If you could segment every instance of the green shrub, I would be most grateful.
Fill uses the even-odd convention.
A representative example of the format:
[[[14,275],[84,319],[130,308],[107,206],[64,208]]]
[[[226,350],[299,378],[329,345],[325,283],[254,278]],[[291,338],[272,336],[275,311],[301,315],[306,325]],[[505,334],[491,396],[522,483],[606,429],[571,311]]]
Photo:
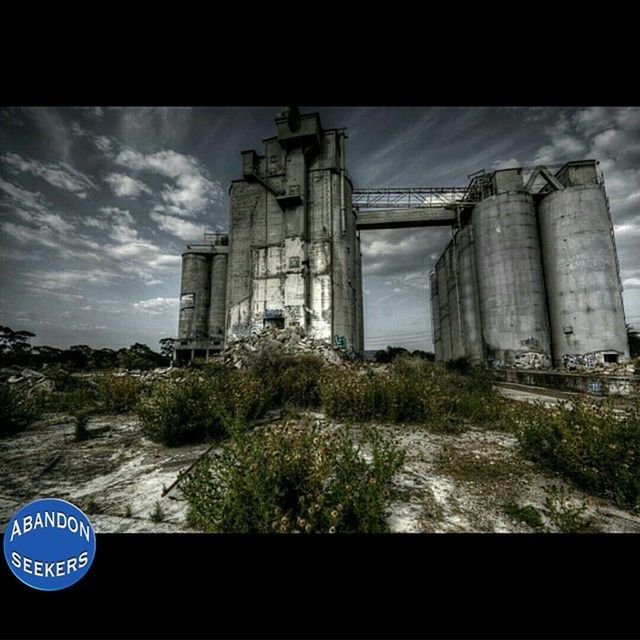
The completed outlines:
[[[503,505],[503,510],[505,514],[517,522],[522,522],[534,529],[542,529],[544,526],[541,516],[537,509],[532,505],[521,506],[514,502],[508,502]]]
[[[319,384],[320,377],[326,365],[322,357],[312,354],[304,354],[293,356],[284,354],[272,345],[257,352],[248,358],[248,370],[251,374],[262,382],[271,398],[272,406],[319,407],[321,403]]]
[[[466,428],[468,424],[492,424],[500,420],[504,402],[492,385],[490,379],[475,369],[467,375],[462,375],[437,364],[416,357],[400,356],[387,371],[373,370],[330,369],[321,377],[320,392],[327,414],[334,417],[359,421],[381,420],[395,422],[426,422],[435,430],[454,431]]]
[[[45,407],[47,411],[59,413],[70,413],[74,415],[79,412],[88,411],[95,411],[97,407],[97,395],[96,388],[86,380],[82,380],[60,391],[55,390],[48,394],[45,399]]]
[[[3,384],[0,384],[0,436],[7,436],[16,433],[25,429],[39,418],[41,414],[41,403],[37,394],[29,394],[27,390]]]
[[[566,489],[555,485],[546,488],[545,507],[548,517],[560,533],[587,533],[593,531],[593,527],[585,515],[587,507],[584,502],[577,506],[573,504]]]
[[[224,437],[237,425],[243,426],[247,421],[261,416],[269,406],[269,397],[263,385],[249,373],[216,366],[196,372],[191,372],[156,383],[153,387],[149,397],[140,402],[137,409],[144,433],[153,440],[172,446]]]
[[[387,530],[386,516],[392,490],[391,479],[402,465],[403,453],[390,442],[374,432],[367,433],[359,442],[345,430],[330,433],[308,425],[274,425],[242,433],[223,444],[218,455],[201,461],[192,475],[181,478],[179,485],[189,504],[189,521],[191,525],[210,532],[258,533],[281,532],[380,532]],[[370,461],[363,458],[361,446],[368,450]]]
[[[160,504],[160,502],[156,502],[154,510],[151,515],[151,520],[156,523],[162,522],[165,519],[166,515]]]
[[[610,404],[606,403],[599,406],[581,401],[574,403],[573,407],[560,405],[547,409],[541,406],[530,408],[519,417],[517,435],[523,454],[543,466],[561,473],[589,491],[610,498],[620,506],[638,510],[640,506],[640,413],[631,411],[624,415],[615,412]]]
[[[112,374],[107,374],[102,376],[98,379],[96,392],[98,401],[102,409],[108,413],[123,413],[133,410],[137,404],[144,388],[144,384],[139,379],[129,376],[116,376]]]
[[[85,412],[79,412],[74,416],[75,422],[75,440],[78,442],[84,441],[89,438],[89,434],[87,428],[89,416],[89,413]]]

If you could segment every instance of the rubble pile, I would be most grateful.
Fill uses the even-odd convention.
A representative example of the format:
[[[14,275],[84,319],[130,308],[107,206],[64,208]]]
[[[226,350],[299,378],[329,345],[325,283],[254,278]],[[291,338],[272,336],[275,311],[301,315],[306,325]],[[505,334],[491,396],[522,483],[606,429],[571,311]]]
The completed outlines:
[[[226,364],[239,368],[243,368],[247,366],[252,356],[260,351],[272,351],[291,356],[295,355],[312,354],[320,356],[329,364],[338,365],[343,364],[346,358],[346,354],[337,350],[326,340],[316,339],[306,336],[303,328],[298,326],[293,326],[283,329],[269,327],[245,337],[240,338],[228,343],[220,356]]]
[[[576,373],[586,373],[602,375],[624,376],[633,375],[640,372],[633,361],[620,363],[604,362],[591,354],[576,356],[564,356],[563,361],[563,370]]]
[[[43,374],[34,370],[15,365],[0,369],[0,383],[5,383],[11,385],[19,385],[35,391],[44,391],[48,392],[53,390],[55,385],[53,381]]]

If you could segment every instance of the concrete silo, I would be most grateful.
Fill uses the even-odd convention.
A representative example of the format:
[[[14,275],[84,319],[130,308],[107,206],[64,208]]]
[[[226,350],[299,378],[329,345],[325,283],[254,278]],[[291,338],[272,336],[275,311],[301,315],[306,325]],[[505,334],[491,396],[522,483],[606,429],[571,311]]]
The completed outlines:
[[[218,339],[224,341],[226,321],[226,297],[227,263],[228,257],[226,253],[217,253],[212,255],[211,270],[210,307],[209,313],[208,332],[210,339]]]
[[[228,234],[206,233],[202,243],[188,245],[187,250],[182,257],[182,271],[178,338],[174,343],[177,362],[182,363],[197,357],[208,357],[210,353],[219,351],[223,348],[225,339],[228,244]]]
[[[465,356],[465,351],[462,332],[461,319],[460,298],[458,284],[458,273],[456,243],[453,239],[447,247],[445,251],[445,267],[451,336],[451,359],[457,359]]]
[[[451,324],[450,319],[450,312],[448,296],[447,279],[445,264],[445,257],[443,253],[436,265],[435,277],[437,282],[439,319],[440,333],[441,355],[440,360],[450,360],[452,356]]]
[[[461,317],[461,326],[465,349],[465,354],[473,363],[481,363],[484,359],[484,354],[476,272],[473,233],[473,226],[470,224],[460,229],[456,236],[459,293]]]
[[[431,306],[432,335],[435,359],[439,361],[442,360],[442,347],[440,331],[439,304],[439,296],[436,273],[434,270],[429,275]]]
[[[182,268],[179,323],[178,338],[190,340],[197,339],[206,339],[208,335],[208,324],[210,293],[210,256],[190,250],[182,254]]]
[[[535,211],[532,196],[524,190],[521,169],[507,169],[494,172],[489,178],[492,195],[486,197],[473,208],[472,217],[480,310],[484,347],[488,363],[493,366],[517,366],[527,368],[547,368],[551,366],[550,341],[540,249]]]
[[[562,188],[553,190],[543,197],[538,208],[540,234],[552,337],[553,357],[555,366],[588,365],[597,362],[619,362],[629,358],[629,350],[612,222],[604,187],[598,175],[596,161],[569,162],[555,176]]]

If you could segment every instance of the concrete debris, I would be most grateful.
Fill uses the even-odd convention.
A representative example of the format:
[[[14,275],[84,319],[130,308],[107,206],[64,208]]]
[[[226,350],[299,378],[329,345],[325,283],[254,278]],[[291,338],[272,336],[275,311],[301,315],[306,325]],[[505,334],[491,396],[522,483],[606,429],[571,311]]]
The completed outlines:
[[[623,362],[619,363],[611,362],[605,362],[602,353],[597,352],[586,354],[575,354],[565,355],[562,362],[564,369],[568,371],[579,372],[597,373],[608,375],[632,375],[636,372],[636,368],[632,362]]]
[[[295,355],[312,354],[320,356],[329,364],[336,365],[342,365],[348,358],[348,354],[335,349],[327,340],[317,339],[306,336],[303,328],[295,325],[284,329],[279,329],[275,327],[268,327],[249,336],[236,339],[228,344],[220,356],[226,364],[239,368],[245,368],[257,352],[272,351],[291,356]]]

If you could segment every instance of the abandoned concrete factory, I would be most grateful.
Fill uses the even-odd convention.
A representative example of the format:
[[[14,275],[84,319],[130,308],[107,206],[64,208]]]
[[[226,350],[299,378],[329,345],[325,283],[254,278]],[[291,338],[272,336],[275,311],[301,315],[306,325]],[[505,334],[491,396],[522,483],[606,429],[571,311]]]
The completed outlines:
[[[242,152],[242,179],[232,181],[230,192],[229,234],[205,234],[202,243],[189,244],[183,255],[178,339],[175,343],[178,363],[215,354],[228,342],[270,327],[300,326],[308,336],[360,353],[364,346],[360,234],[362,230],[420,227],[451,227],[451,239],[429,276],[434,350],[437,361],[464,357],[493,366],[544,369],[580,364],[622,362],[630,357],[611,214],[597,160],[571,161],[552,172],[551,167],[515,168],[473,174],[467,187],[354,188],[346,170],[346,130],[322,128],[319,113],[301,115],[293,107],[276,116],[277,136],[264,140],[264,155],[251,150]]]

